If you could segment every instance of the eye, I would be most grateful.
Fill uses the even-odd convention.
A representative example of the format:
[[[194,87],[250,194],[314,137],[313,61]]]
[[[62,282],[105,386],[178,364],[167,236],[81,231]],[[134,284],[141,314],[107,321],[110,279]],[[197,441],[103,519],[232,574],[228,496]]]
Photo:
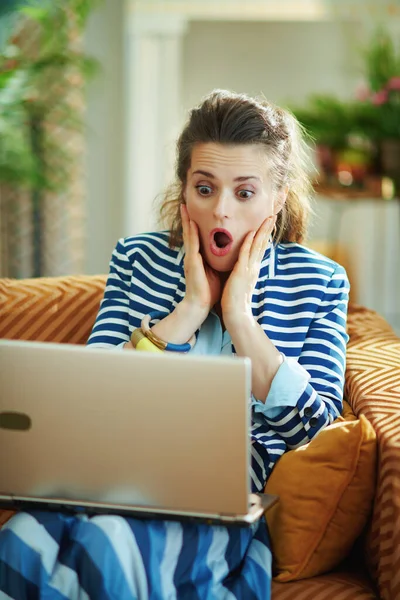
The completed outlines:
[[[210,194],[212,191],[211,187],[206,185],[198,185],[196,186],[195,186],[198,191],[199,194],[203,196],[205,196],[210,195]]]
[[[240,199],[245,200],[249,199],[255,194],[252,191],[243,189],[244,190],[239,190],[238,195]]]

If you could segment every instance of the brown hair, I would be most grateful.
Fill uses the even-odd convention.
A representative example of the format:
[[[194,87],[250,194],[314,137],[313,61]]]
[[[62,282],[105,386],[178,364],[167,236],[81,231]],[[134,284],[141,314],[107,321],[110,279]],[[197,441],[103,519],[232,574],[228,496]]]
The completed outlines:
[[[167,190],[162,201],[159,220],[170,230],[170,246],[179,246],[182,242],[182,226],[179,207],[183,200],[183,193],[186,183],[187,173],[190,167],[192,151],[195,144],[211,142],[223,144],[259,144],[265,147],[269,160],[269,164],[274,190],[279,191],[288,188],[286,202],[277,217],[273,243],[286,242],[302,242],[305,236],[309,217],[311,212],[310,201],[311,186],[309,177],[305,169],[307,145],[301,127],[295,117],[287,111],[272,104],[263,99],[257,99],[223,90],[215,90],[203,99],[200,105],[191,110],[188,120],[177,142],[176,181]]]

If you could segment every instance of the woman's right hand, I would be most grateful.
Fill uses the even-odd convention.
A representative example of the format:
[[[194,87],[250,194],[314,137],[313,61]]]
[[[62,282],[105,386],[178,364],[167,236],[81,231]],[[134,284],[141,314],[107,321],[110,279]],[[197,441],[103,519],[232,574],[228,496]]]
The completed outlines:
[[[222,287],[218,273],[205,264],[202,256],[200,252],[200,242],[197,224],[189,217],[186,205],[181,204],[181,213],[183,233],[183,238],[185,249],[184,268],[186,284],[186,289],[185,296],[182,302],[189,306],[194,313],[198,313],[200,318],[205,319],[212,308],[220,299],[222,291]]]
[[[183,300],[179,302],[172,312],[152,327],[153,332],[164,341],[179,344],[186,343],[199,328],[207,317],[212,307],[220,300],[222,289],[218,274],[204,263],[200,251],[200,244],[197,225],[189,219],[186,207],[182,205],[181,212],[182,216],[183,236],[185,251],[184,268],[186,284],[186,291]],[[132,349],[132,344],[128,341],[123,348]]]

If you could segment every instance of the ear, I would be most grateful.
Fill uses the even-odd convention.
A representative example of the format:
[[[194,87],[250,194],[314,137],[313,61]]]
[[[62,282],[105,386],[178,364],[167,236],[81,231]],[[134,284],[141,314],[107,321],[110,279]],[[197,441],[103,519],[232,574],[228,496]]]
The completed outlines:
[[[287,185],[281,190],[280,190],[275,199],[273,213],[276,215],[281,211],[286,201],[289,190],[289,186]]]

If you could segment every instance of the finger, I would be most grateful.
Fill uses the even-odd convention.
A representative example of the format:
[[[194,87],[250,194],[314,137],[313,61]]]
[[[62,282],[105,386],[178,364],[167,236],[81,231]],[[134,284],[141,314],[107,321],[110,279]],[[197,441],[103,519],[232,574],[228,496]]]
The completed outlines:
[[[182,224],[183,229],[186,229],[186,233],[188,233],[188,229],[189,217],[186,205],[184,204],[180,204],[180,212],[181,216]]]
[[[181,218],[182,224],[183,240],[186,252],[186,254],[189,250],[190,246],[190,235],[189,222],[189,218],[186,206],[187,205],[181,204],[180,207]]]
[[[256,232],[252,231],[247,234],[245,239],[242,245],[239,253],[238,262],[246,267],[249,261],[251,249]]]
[[[190,233],[190,252],[193,256],[198,254],[199,252],[200,246],[198,230],[197,224],[193,221],[191,220],[189,221]]]
[[[261,262],[269,243],[270,235],[274,226],[276,219],[274,215],[264,220],[257,232],[251,249],[250,257],[250,261]]]

